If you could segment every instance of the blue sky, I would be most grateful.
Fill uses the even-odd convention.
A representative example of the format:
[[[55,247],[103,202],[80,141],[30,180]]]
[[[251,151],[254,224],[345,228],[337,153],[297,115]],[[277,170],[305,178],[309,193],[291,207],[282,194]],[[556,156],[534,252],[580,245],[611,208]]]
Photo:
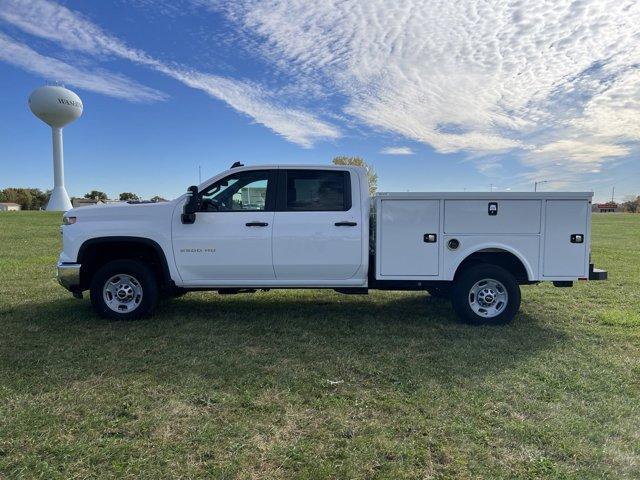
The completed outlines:
[[[0,17],[0,186],[52,187],[50,132],[26,107],[29,92],[45,83],[59,82],[78,93],[84,102],[84,116],[64,130],[67,189],[74,196],[97,188],[114,196],[123,191],[174,198],[198,180],[198,165],[205,178],[227,168],[232,163],[327,163],[335,155],[362,155],[378,171],[380,190],[481,190],[531,190],[535,180],[547,180],[544,189],[594,190],[597,200],[606,200],[615,184],[617,200],[640,192],[640,3],[626,0],[495,2],[479,1],[355,1],[251,0],[232,2],[212,0],[116,0],[103,2],[27,0],[1,0]]]

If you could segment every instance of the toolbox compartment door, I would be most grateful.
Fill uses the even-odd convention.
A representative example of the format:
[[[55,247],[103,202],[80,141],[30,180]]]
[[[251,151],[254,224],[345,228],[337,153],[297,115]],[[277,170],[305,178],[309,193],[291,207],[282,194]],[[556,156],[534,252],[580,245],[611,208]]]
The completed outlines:
[[[455,200],[445,200],[444,227],[445,234],[540,234],[541,222],[541,200]]]
[[[377,251],[380,261],[380,277],[410,277],[437,276],[439,272],[439,246],[442,240],[439,230],[440,200],[404,199],[381,201],[381,210],[378,215],[379,229],[378,247]]]
[[[543,277],[588,277],[587,249],[589,220],[589,202],[582,200],[546,200],[543,269]],[[576,242],[575,235],[582,235],[582,242]]]

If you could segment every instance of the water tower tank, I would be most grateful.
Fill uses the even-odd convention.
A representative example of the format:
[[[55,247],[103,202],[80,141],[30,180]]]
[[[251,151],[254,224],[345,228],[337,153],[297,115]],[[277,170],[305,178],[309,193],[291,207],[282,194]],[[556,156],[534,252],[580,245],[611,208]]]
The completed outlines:
[[[61,128],[80,117],[83,111],[83,105],[81,99],[73,92],[61,86],[45,86],[35,90],[29,97],[29,105],[32,112],[44,122],[53,127]]]

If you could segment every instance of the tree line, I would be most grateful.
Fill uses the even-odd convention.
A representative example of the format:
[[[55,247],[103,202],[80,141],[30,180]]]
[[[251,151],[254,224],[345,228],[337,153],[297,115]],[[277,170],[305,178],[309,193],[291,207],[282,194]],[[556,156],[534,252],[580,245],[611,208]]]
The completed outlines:
[[[89,199],[93,199],[97,200],[104,201],[108,200],[108,196],[105,192],[94,190],[84,195],[84,198]],[[119,194],[118,201],[138,201],[143,200],[137,194],[130,192],[124,192]],[[150,198],[150,201],[155,202],[161,202],[168,201],[164,198],[156,195]]]
[[[19,204],[23,210],[37,210],[44,209],[48,203],[51,192],[50,190],[44,191],[34,188],[15,188],[11,187],[0,190],[0,202],[7,202]]]
[[[36,188],[22,188],[11,187],[0,190],[0,202],[6,202],[19,204],[23,210],[40,210],[45,208],[49,200],[51,194],[51,190],[42,191]],[[83,198],[92,199],[97,199],[105,202],[108,198],[107,193],[94,190],[85,194]],[[137,194],[130,192],[124,192],[119,195],[119,201],[137,201],[142,199]],[[162,196],[153,196],[150,200],[156,202],[167,201]]]

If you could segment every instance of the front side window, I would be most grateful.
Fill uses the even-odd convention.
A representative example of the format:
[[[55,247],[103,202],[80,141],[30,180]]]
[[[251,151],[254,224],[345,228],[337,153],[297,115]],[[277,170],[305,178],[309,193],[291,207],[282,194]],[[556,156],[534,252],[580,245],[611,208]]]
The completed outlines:
[[[349,173],[345,171],[323,170],[288,170],[286,177],[286,210],[291,211],[345,211],[351,209],[350,186]]]
[[[267,201],[267,189],[270,182],[269,178],[271,173],[267,170],[259,171],[246,171],[228,176],[223,179],[216,182],[202,192],[201,197],[201,211],[209,212],[224,211],[262,211],[266,209]]]

